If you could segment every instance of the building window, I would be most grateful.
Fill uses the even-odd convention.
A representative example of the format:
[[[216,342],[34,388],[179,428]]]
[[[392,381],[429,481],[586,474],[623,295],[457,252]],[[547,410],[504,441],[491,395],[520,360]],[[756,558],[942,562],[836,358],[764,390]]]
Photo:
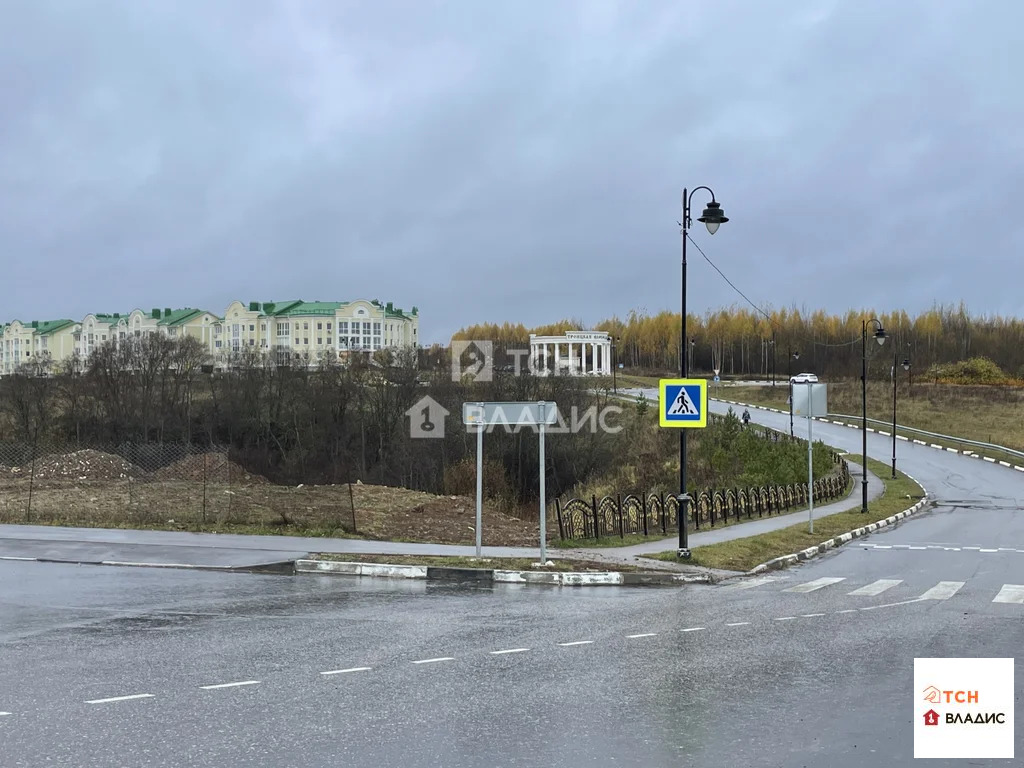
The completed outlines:
[[[290,335],[290,324],[286,323],[277,323],[277,334],[280,338],[280,336],[286,337]]]
[[[380,335],[381,331],[381,323],[379,322],[374,322],[373,325],[373,331],[375,335]]]
[[[249,341],[249,346],[254,346],[255,344],[255,340],[250,338]]]
[[[297,345],[300,343],[300,338],[297,336],[295,336],[294,339],[294,344]]]
[[[363,335],[369,335],[371,330],[371,323],[368,321],[364,321],[362,324]]]
[[[317,340],[317,345],[321,345],[323,344],[323,340],[322,337],[318,337]]]
[[[348,321],[340,321],[338,324],[338,330],[339,334],[347,334],[349,329],[348,326]]]
[[[219,348],[218,349],[222,347],[222,341],[218,339],[218,340],[215,341],[215,348]]]
[[[331,331],[332,327],[332,323],[330,322],[329,321],[326,325],[326,329],[329,333]]]
[[[254,324],[250,324],[249,326],[249,330],[250,332],[254,332],[255,330],[255,326]]]
[[[304,322],[303,325],[303,330],[308,330],[309,326],[309,324],[308,322]]]
[[[308,337],[304,337],[303,340],[303,344],[308,346],[309,341],[308,338]]]
[[[323,330],[323,326],[322,322],[318,322],[317,325],[317,330]]]

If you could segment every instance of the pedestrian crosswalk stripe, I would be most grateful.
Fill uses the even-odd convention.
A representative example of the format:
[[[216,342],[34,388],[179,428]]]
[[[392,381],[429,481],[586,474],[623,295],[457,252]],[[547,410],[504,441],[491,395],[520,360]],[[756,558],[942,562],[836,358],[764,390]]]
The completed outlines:
[[[791,587],[782,591],[789,592],[806,593],[820,589],[824,587],[844,581],[845,577],[824,577],[809,582]]]
[[[747,580],[733,583],[721,588],[723,589],[740,590],[753,588],[764,584],[773,582],[778,580],[778,577],[768,576],[762,576]]]
[[[959,581],[941,581],[921,595],[920,599],[925,600],[929,599],[940,600],[948,599],[954,595],[964,586],[965,582]]]
[[[878,595],[893,587],[902,583],[902,580],[894,579],[881,579],[850,592],[849,595],[854,596],[873,596]]]
[[[1024,585],[1004,584],[1001,589],[992,602],[1001,603],[1007,603],[1024,604]]]

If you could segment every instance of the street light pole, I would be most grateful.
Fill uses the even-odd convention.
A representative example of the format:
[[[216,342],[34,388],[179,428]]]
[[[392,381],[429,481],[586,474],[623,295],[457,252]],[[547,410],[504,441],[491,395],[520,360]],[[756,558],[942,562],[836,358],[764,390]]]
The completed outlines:
[[[792,347],[788,347],[787,363],[789,380],[789,400],[790,422],[790,431],[791,437],[794,437],[793,410],[793,395],[792,372],[792,361],[799,358],[800,354],[799,351],[793,352]]]
[[[893,406],[892,429],[892,457],[891,478],[895,480],[897,476],[896,469],[896,447],[897,439],[896,435],[897,421],[897,354],[894,349],[893,358],[892,376],[893,388]]]
[[[611,345],[612,351],[613,382],[613,393],[617,394],[617,344],[620,340],[620,337],[615,337]]]
[[[776,382],[776,332],[773,327],[771,344],[772,350],[772,386],[774,389]]]
[[[893,377],[893,412],[892,435],[892,478],[896,479],[896,463],[897,419],[896,413],[897,383],[897,356],[894,350]],[[902,363],[902,368],[910,374],[911,364],[909,358],[905,358]]]
[[[687,311],[686,303],[687,293],[687,246],[688,230],[692,223],[691,212],[692,196],[700,189],[706,190],[711,196],[711,200],[698,220],[706,225],[708,232],[713,236],[721,224],[728,221],[712,190],[706,186],[699,186],[690,192],[684,188],[682,196],[681,247],[681,327],[679,355],[681,378],[687,378],[689,369],[686,345]],[[687,533],[687,521],[689,501],[686,484],[687,474],[687,429],[680,428],[679,494],[678,498],[677,525],[679,537],[677,555],[687,559],[690,555]]]
[[[867,450],[867,420],[866,397],[866,375],[867,349],[866,344],[868,323],[876,324],[877,328],[874,337],[880,346],[884,343],[887,336],[881,323],[873,317],[870,321],[862,319],[862,449],[862,513],[867,513],[868,509]]]

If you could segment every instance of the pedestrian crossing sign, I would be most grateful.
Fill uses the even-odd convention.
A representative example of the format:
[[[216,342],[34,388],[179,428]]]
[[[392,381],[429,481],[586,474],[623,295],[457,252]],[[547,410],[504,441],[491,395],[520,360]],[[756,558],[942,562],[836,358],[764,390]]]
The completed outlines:
[[[660,396],[659,401],[660,405],[659,416],[660,427],[704,428],[707,424],[707,382],[703,379],[663,379],[659,382]]]

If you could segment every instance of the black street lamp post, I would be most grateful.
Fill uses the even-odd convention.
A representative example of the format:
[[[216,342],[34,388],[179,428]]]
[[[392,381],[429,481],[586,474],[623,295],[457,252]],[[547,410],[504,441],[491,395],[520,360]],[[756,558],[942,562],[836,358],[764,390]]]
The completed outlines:
[[[866,513],[868,509],[867,448],[867,417],[866,398],[867,328],[869,323],[873,324],[878,327],[874,334],[875,339],[879,345],[884,344],[887,335],[881,323],[876,318],[862,321],[862,449],[862,513]]]
[[[772,376],[772,386],[774,389],[776,382],[776,332],[773,327],[771,343],[772,357],[771,366]]]
[[[893,377],[893,409],[892,432],[892,479],[896,479],[896,459],[897,427],[897,378],[898,374],[897,359],[897,355],[894,350],[892,375]],[[902,363],[903,369],[909,372],[911,365],[910,360],[905,358]]]
[[[690,192],[684,188],[682,196],[682,219],[680,223],[682,240],[681,277],[681,327],[679,356],[682,378],[687,378],[689,365],[685,347],[687,339],[686,329],[687,321],[686,292],[687,284],[687,246],[688,230],[692,223],[691,212],[692,196],[699,190],[705,190],[711,195],[711,199],[698,220],[706,225],[709,234],[714,235],[721,224],[728,221],[712,190],[706,186],[699,186]],[[690,556],[687,534],[688,497],[686,488],[687,442],[687,428],[680,428],[680,452],[678,508],[677,515],[679,538],[677,556],[686,558]]]
[[[613,393],[617,394],[617,368],[618,364],[617,359],[617,345],[621,338],[616,335],[611,346],[612,355],[613,381]]]
[[[790,431],[791,437],[794,437],[793,411],[793,395],[792,372],[792,361],[799,359],[800,355],[799,351],[794,351],[790,348],[788,348],[788,362],[789,390]]]

